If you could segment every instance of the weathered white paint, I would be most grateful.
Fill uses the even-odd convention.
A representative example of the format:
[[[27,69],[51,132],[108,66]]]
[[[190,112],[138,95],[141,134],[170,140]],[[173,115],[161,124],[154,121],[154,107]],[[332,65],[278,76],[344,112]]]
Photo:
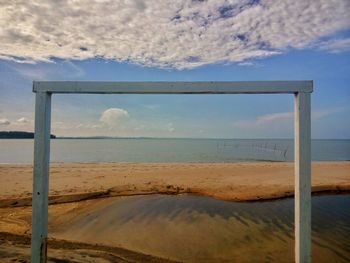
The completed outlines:
[[[247,94],[270,93],[285,93],[308,92],[312,92],[312,81],[246,81],[224,82],[100,82],[78,81],[39,81],[33,83],[33,91],[36,92],[41,91],[55,93],[90,93],[101,94],[105,93],[126,94]]]
[[[297,93],[295,96],[295,170],[295,262],[300,263],[307,263],[311,262],[311,112],[310,93]]]
[[[32,263],[46,262],[47,241],[48,211],[49,167],[50,143],[50,133],[51,93],[85,93],[102,94],[106,93],[127,94],[229,94],[290,93],[295,94],[295,263],[311,263],[311,141],[310,94],[313,90],[313,81],[276,81],[222,82],[108,82],[40,81],[33,83],[33,90],[36,94],[35,127],[34,166],[32,229]]]
[[[51,105],[51,94],[44,92],[38,92],[36,95],[35,118],[35,129],[34,152],[33,186],[32,205],[32,227],[31,256],[31,262],[35,263],[40,262],[46,262],[47,247],[48,209],[49,170],[50,142]]]

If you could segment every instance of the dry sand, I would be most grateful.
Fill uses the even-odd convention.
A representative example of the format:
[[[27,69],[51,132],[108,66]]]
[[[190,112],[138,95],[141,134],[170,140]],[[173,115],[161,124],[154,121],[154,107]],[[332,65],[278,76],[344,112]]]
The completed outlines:
[[[162,193],[169,194],[188,193],[208,196],[224,200],[245,201],[271,199],[292,196],[294,191],[294,172],[293,163],[287,162],[256,162],[252,163],[55,163],[51,164],[50,179],[50,203],[57,203],[70,202],[101,197]],[[32,186],[32,166],[28,164],[0,164],[0,207],[30,205]],[[350,190],[350,161],[335,161],[333,162],[312,162],[312,192],[334,192]]]

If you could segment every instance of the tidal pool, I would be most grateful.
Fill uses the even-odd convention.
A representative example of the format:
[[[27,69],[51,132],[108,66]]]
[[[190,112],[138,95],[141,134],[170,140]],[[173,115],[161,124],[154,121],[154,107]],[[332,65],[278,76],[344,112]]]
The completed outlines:
[[[77,215],[66,224],[60,225],[53,229],[52,235],[56,237],[84,242],[99,243],[111,246],[120,246],[131,250],[184,262],[294,262],[294,202],[292,198],[260,202],[236,202],[222,201],[207,197],[184,195],[173,196],[165,195],[150,195],[97,200],[92,205],[78,211]],[[350,262],[350,195],[333,195],[331,196],[313,196],[312,201],[312,222],[313,262]]]

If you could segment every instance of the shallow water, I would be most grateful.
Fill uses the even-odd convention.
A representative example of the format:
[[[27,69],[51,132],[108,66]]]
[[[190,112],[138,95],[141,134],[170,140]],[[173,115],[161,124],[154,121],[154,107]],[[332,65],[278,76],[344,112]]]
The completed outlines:
[[[186,262],[294,262],[294,225],[293,198],[259,202],[227,202],[205,197],[187,195],[177,196],[153,195],[146,196],[115,198],[96,200],[94,204],[78,211],[78,216],[67,224],[58,226],[51,232],[55,237],[118,246],[145,253]],[[312,198],[312,218],[313,262],[350,262],[350,195],[336,195],[334,196],[316,196]]]

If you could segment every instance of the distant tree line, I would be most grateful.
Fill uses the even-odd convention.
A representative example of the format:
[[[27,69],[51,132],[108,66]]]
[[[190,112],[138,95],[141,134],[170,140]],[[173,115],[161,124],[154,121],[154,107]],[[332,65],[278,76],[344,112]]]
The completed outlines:
[[[34,138],[34,134],[33,132],[15,131],[0,131],[0,139],[21,139]],[[56,136],[52,134],[49,136],[53,139],[57,137]]]

